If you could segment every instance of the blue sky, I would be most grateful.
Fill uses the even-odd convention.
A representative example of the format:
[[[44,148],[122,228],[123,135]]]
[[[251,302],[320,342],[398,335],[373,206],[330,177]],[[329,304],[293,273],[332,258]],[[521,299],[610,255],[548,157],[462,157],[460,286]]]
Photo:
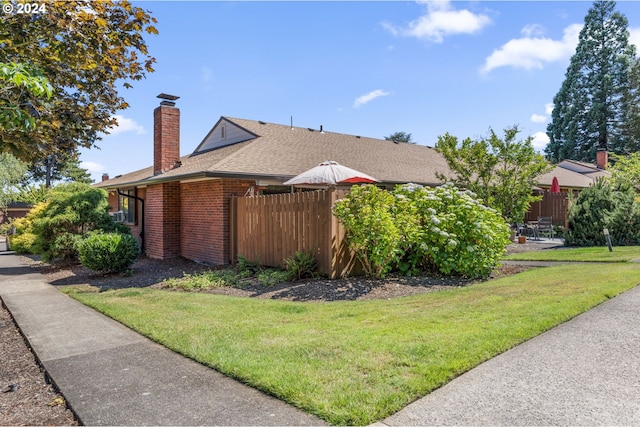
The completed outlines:
[[[148,1],[133,3],[149,11],[158,21],[159,35],[146,37],[151,55],[157,59],[155,72],[121,92],[131,107],[118,113],[119,126],[98,143],[100,149],[82,150],[81,160],[97,182],[104,172],[112,177],[152,165],[153,109],[160,103],[156,96],[162,92],[180,96],[177,105],[181,111],[181,155],[190,154],[222,115],[289,125],[292,116],[295,126],[318,128],[322,125],[327,131],[381,138],[397,131],[409,132],[417,143],[433,147],[439,135],[447,133],[463,138],[485,136],[490,127],[498,131],[517,123],[522,130],[521,137],[535,136],[534,144],[541,150],[546,143],[545,131],[550,115],[550,105],[561,84],[586,14],[593,2],[573,1],[462,1],[414,2],[392,1],[284,1],[280,2]],[[640,2],[619,1],[616,9],[628,16],[632,42],[640,46]]]

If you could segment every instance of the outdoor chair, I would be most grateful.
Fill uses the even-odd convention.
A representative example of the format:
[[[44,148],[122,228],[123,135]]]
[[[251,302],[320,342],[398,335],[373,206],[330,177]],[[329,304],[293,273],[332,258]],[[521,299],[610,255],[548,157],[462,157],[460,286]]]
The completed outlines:
[[[538,217],[537,232],[538,236],[541,234],[545,233],[549,238],[554,239],[554,234],[552,220],[552,216],[548,217]]]

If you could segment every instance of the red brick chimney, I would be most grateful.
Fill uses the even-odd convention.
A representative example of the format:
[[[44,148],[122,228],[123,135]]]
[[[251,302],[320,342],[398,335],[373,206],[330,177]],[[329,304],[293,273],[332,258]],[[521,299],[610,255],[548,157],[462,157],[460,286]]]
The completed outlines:
[[[179,166],[180,152],[180,144],[179,140],[180,130],[180,110],[175,107],[175,102],[179,97],[162,93],[157,97],[162,99],[161,103],[154,111],[154,175],[161,174]]]
[[[102,176],[102,182],[107,181],[110,179],[108,173],[103,173]]]
[[[599,169],[603,169],[604,171],[607,167],[608,161],[608,152],[605,150],[598,150],[596,154],[596,164]]]

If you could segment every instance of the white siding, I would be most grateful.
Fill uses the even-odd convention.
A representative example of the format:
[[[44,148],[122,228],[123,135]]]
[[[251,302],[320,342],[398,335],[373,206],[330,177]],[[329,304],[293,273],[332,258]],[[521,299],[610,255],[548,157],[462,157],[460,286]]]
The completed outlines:
[[[255,138],[256,136],[225,120],[221,120],[212,130],[194,152],[194,153],[198,153],[244,141]]]

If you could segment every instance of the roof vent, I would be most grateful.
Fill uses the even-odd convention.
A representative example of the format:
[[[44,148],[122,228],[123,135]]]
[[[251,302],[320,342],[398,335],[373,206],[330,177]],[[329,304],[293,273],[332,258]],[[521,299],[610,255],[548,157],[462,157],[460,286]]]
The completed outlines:
[[[324,133],[323,129],[323,125],[320,125],[320,133]]]
[[[359,139],[362,137],[358,136],[354,136]]]
[[[312,128],[307,128],[309,131],[314,132],[314,129]]]
[[[263,121],[259,121],[259,124],[264,125],[268,124],[267,123]]]
[[[179,99],[179,96],[170,95],[168,94],[162,93],[156,96],[164,101],[160,101],[160,105],[169,106],[173,107],[174,105],[175,107],[175,100]]]

